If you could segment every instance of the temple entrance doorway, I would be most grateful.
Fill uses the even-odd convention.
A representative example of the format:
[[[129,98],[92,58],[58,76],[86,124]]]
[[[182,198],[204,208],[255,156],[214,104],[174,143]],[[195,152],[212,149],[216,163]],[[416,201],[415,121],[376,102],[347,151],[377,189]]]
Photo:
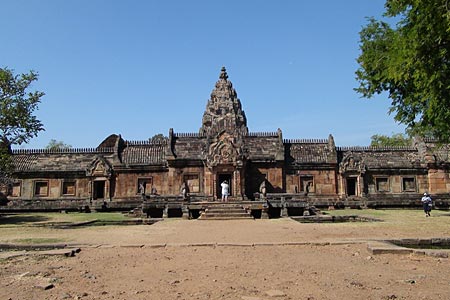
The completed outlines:
[[[223,174],[218,174],[217,179],[217,188],[216,188],[218,199],[221,199],[222,195],[221,190],[222,192],[222,189],[221,184],[226,180],[229,186],[229,197],[232,196],[233,187],[232,186],[232,174],[230,173],[221,173]]]
[[[356,196],[357,188],[357,178],[355,177],[349,177],[346,179],[347,187],[347,196]]]
[[[94,200],[99,199],[104,199],[105,197],[105,181],[103,180],[99,180],[101,181],[94,181],[93,184],[93,198]]]

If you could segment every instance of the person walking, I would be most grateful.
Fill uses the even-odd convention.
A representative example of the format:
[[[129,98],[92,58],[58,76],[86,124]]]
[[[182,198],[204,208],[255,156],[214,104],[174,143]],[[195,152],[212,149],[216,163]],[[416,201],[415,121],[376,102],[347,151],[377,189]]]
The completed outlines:
[[[421,200],[423,207],[424,213],[425,211],[426,217],[432,216],[430,214],[432,207],[432,199],[428,193],[426,191],[421,199]]]

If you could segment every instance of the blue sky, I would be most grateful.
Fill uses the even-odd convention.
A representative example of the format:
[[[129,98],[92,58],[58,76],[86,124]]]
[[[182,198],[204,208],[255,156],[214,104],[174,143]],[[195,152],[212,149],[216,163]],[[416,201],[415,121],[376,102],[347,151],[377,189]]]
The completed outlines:
[[[0,1],[2,37],[0,52],[0,66],[14,69],[17,74],[32,69],[39,72],[39,79],[32,88],[46,93],[36,114],[46,128],[24,148],[43,148],[52,139],[60,140],[75,147],[95,147],[113,132],[128,140],[144,140],[158,133],[167,135],[170,127],[176,132],[198,132],[206,103],[224,65],[241,101],[247,117],[249,130],[253,132],[275,131],[281,127],[284,138],[327,138],[331,132],[338,146],[369,145],[371,135],[403,132],[404,127],[398,125],[388,113],[390,102],[385,95],[369,100],[363,99],[353,90],[357,85],[354,72],[357,68],[359,32],[369,16],[380,17],[384,9],[384,0],[327,0],[307,1],[301,0],[177,1],[37,0]]]

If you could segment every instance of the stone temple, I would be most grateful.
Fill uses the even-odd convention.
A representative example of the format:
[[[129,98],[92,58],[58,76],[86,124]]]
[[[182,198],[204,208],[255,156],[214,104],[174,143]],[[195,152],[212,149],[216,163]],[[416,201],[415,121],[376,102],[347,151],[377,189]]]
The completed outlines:
[[[422,193],[429,192],[436,201],[436,206],[448,207],[450,186],[450,148],[430,139],[415,139],[410,147],[337,147],[332,135],[324,139],[284,139],[280,129],[273,132],[250,132],[247,126],[247,120],[240,100],[224,67],[214,87],[202,118],[199,133],[178,133],[170,129],[167,136],[143,141],[129,141],[113,133],[95,148],[56,150],[35,149],[29,150],[14,150],[12,154],[15,167],[15,181],[6,192],[10,202],[0,210],[72,210],[86,207],[99,210],[126,210],[142,207],[149,216],[174,216],[197,217],[211,204],[221,198],[221,183],[226,180],[230,187],[229,202],[240,203],[256,217],[272,217],[303,214],[309,206],[324,207],[336,206],[345,207],[382,207],[419,206]]]

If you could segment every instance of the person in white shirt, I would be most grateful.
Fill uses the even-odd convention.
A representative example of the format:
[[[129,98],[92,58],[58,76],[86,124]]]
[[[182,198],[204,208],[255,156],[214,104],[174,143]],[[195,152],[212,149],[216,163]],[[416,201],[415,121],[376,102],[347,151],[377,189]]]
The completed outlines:
[[[431,216],[430,213],[432,206],[432,200],[430,196],[426,191],[421,199],[421,203],[422,201],[424,211],[427,217]]]
[[[224,202],[228,200],[229,190],[229,185],[227,181],[226,180],[221,183],[221,189],[222,187],[221,193],[222,201],[224,201]]]

